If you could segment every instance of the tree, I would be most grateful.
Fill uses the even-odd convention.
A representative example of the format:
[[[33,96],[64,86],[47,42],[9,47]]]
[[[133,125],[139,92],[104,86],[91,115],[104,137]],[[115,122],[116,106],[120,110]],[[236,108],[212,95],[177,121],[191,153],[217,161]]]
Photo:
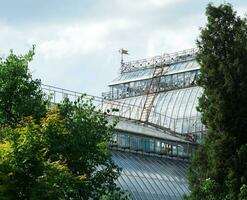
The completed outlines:
[[[34,52],[33,50],[24,56],[15,56],[12,51],[9,56],[0,62],[0,131],[1,135],[0,140],[0,200],[32,200],[43,199],[47,200],[66,199],[72,200],[85,199],[129,199],[116,185],[115,180],[119,177],[120,170],[114,163],[112,159],[108,144],[112,136],[112,132],[116,122],[109,124],[107,120],[107,115],[96,109],[93,105],[91,100],[85,100],[83,96],[73,103],[66,99],[62,103],[47,110],[49,103],[45,98],[41,90],[41,84],[39,80],[33,80],[28,68],[28,63],[33,57]]]
[[[80,180],[68,171],[67,166],[57,161],[56,162],[52,162],[46,159],[44,155],[47,150],[46,141],[47,139],[44,134],[43,129],[38,125],[34,121],[30,116],[18,127],[14,128],[4,128],[4,137],[0,144],[0,199],[7,200],[21,199],[19,200],[27,199],[31,200],[40,199],[46,199],[50,200],[57,199],[65,199],[65,194],[76,190],[76,183]]]
[[[111,158],[111,154],[108,148],[108,143],[112,135],[112,130],[116,123],[108,124],[106,118],[106,114],[96,111],[90,100],[85,102],[82,98],[73,103],[67,100],[62,104],[54,108],[41,120],[41,124],[36,124],[32,117],[25,118],[18,126],[14,128],[10,127],[2,129],[4,136],[0,143],[0,199],[31,199],[91,199],[129,199],[116,185],[115,180],[119,177],[120,170],[114,163]]]
[[[238,17],[229,4],[223,4],[217,7],[209,3],[206,10],[207,22],[206,27],[201,30],[200,38],[197,42],[199,50],[197,56],[197,60],[201,67],[198,84],[204,89],[203,95],[199,100],[199,110],[202,114],[202,121],[207,128],[207,133],[204,143],[198,149],[192,161],[189,171],[189,183],[191,191],[190,199],[205,199],[205,191],[203,186],[206,180],[212,181],[210,189],[211,199],[238,199],[240,192],[240,188],[247,184],[247,160],[246,156],[247,150],[247,106],[246,102],[247,98],[247,27],[247,21]]]
[[[48,149],[46,153],[47,159],[53,162],[60,162],[65,164],[73,175],[81,180],[77,185],[78,190],[69,194],[69,196],[77,196],[78,199],[99,199],[105,195],[111,196],[111,194],[118,193],[119,188],[116,187],[115,181],[119,175],[119,168],[114,163],[111,158],[111,154],[108,147],[108,143],[112,137],[112,133],[115,123],[109,124],[106,117],[106,114],[96,110],[91,101],[84,101],[82,97],[73,103],[67,100],[64,101],[63,104],[59,105],[58,110],[48,115],[43,123],[44,133],[48,139],[47,142]]]
[[[28,66],[29,62],[33,59],[34,51],[34,46],[26,55],[22,56],[23,55],[17,56],[13,52],[12,50],[6,59],[0,57],[0,125],[6,124],[10,125],[14,125],[20,121],[24,117],[30,116],[32,115],[35,120],[39,120],[40,118],[44,116],[47,110],[47,105],[48,101],[45,98],[43,93],[41,89],[41,84],[40,80],[36,79],[32,79],[32,75],[29,71]]]

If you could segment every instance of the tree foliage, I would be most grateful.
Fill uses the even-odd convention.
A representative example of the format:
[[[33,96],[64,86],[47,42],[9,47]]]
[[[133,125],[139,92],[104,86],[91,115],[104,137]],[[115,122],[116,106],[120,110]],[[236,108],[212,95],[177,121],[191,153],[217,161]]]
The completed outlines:
[[[34,51],[34,46],[26,55],[22,56],[23,55],[17,56],[11,51],[9,55],[5,59],[0,57],[0,124],[3,125],[3,124],[14,125],[20,121],[24,117],[32,115],[35,120],[38,120],[45,115],[45,113],[47,110],[47,104],[48,102],[44,100],[44,96],[41,88],[41,84],[40,80],[36,79],[32,79],[32,75],[29,71],[28,66],[29,62],[33,59]]]
[[[223,4],[217,7],[211,4],[209,4],[206,10],[207,22],[206,26],[201,31],[200,37],[197,42],[199,50],[197,56],[197,60],[201,66],[200,75],[198,83],[204,90],[202,97],[199,100],[199,110],[202,114],[202,121],[208,129],[204,144],[199,147],[193,159],[189,172],[189,180],[191,192],[190,199],[205,199],[207,195],[203,189],[206,180],[210,180],[212,184],[210,186],[210,199],[228,199],[235,200],[246,191],[244,186],[247,182],[247,136],[246,138],[247,130],[247,69],[247,21],[237,16],[230,4]]]
[[[116,199],[112,197],[117,195],[123,199],[127,199],[127,196],[122,193],[114,182],[119,176],[119,168],[113,163],[108,146],[114,124],[107,124],[106,115],[95,109],[90,101],[84,102],[82,98],[77,101],[73,103],[67,100],[62,104],[54,108],[41,120],[41,124],[36,124],[32,118],[28,117],[15,128],[6,128],[2,129],[4,136],[0,144],[0,197],[6,197],[6,199],[100,199]]]
[[[111,159],[111,155],[108,147],[108,143],[112,136],[112,131],[115,124],[109,124],[106,118],[106,114],[102,114],[100,111],[96,111],[91,101],[84,101],[82,98],[73,103],[67,100],[59,106],[59,110],[50,114],[43,122],[43,128],[48,139],[47,142],[48,150],[46,154],[47,159],[53,162],[57,162],[58,161],[66,164],[70,172],[81,180],[77,185],[78,191],[70,195],[75,195],[83,199],[93,198],[94,199],[98,199],[102,196],[112,192],[117,189],[114,182],[119,175],[119,169],[113,162]]]
[[[47,111],[47,102],[44,97],[40,88],[40,81],[32,79],[31,75],[28,70],[28,63],[31,59],[34,51],[30,51],[26,56],[17,56],[11,53],[6,60],[1,62],[0,75],[1,89],[0,116],[1,120],[0,129],[0,200],[30,200],[47,199],[45,200],[68,199],[72,200],[87,199],[129,199],[116,185],[115,180],[119,177],[120,170],[114,163],[111,158],[111,153],[108,147],[108,144],[112,136],[112,132],[116,122],[109,124],[107,120],[107,115],[95,109],[91,100],[86,100],[82,97],[73,102],[66,99],[60,104]],[[8,91],[12,92],[12,98],[9,97]],[[29,102],[32,105],[24,105]],[[6,78],[11,75],[12,79]]]

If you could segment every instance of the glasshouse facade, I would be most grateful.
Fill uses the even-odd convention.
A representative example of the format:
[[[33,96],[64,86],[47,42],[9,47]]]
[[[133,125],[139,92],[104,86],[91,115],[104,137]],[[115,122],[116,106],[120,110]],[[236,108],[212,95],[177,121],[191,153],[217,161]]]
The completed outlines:
[[[147,59],[133,61],[126,63],[122,62],[120,73],[109,85],[109,92],[102,94],[104,100],[103,109],[108,109],[117,108],[117,111],[111,115],[118,115],[120,120],[115,130],[111,145],[113,152],[113,158],[118,165],[122,168],[122,174],[118,181],[119,186],[124,189],[129,191],[134,199],[182,199],[184,195],[189,194],[186,172],[189,160],[196,147],[197,144],[202,142],[205,129],[200,120],[200,114],[196,108],[198,104],[198,98],[202,93],[202,89],[197,85],[197,81],[200,67],[195,59],[196,49],[192,49],[170,54],[166,54]]]
[[[102,94],[102,97],[93,97],[95,107],[103,112],[108,113],[108,119],[110,123],[117,116],[119,121],[114,130],[113,137],[110,144],[113,159],[122,170],[121,174],[116,183],[124,190],[128,191],[133,199],[139,200],[174,199],[182,199],[184,195],[189,194],[186,172],[191,157],[198,143],[201,143],[206,130],[201,122],[200,115],[196,108],[198,104],[198,97],[200,97],[203,91],[197,84],[200,67],[195,59],[196,49],[191,49],[175,53],[158,56],[151,58],[127,62],[121,62],[121,68],[118,77],[109,84],[109,91]],[[72,91],[47,85],[43,85],[43,90],[53,97],[54,104],[67,97],[72,100],[78,98],[82,94]],[[84,98],[93,98],[88,95]]]

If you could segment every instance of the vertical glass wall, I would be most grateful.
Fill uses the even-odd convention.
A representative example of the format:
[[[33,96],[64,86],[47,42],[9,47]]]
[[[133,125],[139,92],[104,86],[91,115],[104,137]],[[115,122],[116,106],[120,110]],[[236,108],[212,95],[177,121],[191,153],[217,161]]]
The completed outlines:
[[[199,70],[192,70],[194,71],[180,72],[181,73],[168,74],[160,77],[155,80],[156,83],[154,87],[155,87],[155,91],[161,92],[176,89],[188,87],[197,85],[196,84],[196,82],[198,78]],[[151,82],[151,78],[148,79],[137,80],[135,80],[128,82],[120,82],[110,86],[110,92],[108,93],[104,93],[102,94],[104,98],[109,99],[120,99],[124,98],[137,96],[142,95],[147,93],[150,87]]]
[[[152,153],[162,155],[177,157],[186,158],[192,157],[191,156],[195,148],[195,145],[188,142],[187,143],[183,142],[176,141],[172,141],[156,138],[144,136],[139,135],[126,132],[124,132],[116,131],[113,136],[113,138],[110,145],[113,147],[123,149],[127,149],[138,152]]]

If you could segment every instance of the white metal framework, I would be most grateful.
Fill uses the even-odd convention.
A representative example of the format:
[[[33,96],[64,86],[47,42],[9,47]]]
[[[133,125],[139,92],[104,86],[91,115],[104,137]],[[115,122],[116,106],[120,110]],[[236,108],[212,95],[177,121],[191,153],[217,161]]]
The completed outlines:
[[[199,143],[201,142],[205,128],[201,123],[200,116],[196,108],[198,103],[198,98],[202,93],[202,89],[197,86],[197,81],[200,71],[199,72],[200,67],[195,59],[197,49],[189,49],[178,53],[166,54],[148,59],[139,60],[125,63],[121,66],[121,73],[113,82],[109,84],[110,91],[102,94],[104,99],[111,101],[115,101],[116,100],[124,103],[138,106],[141,110],[139,118],[140,122],[156,124],[164,128],[166,128],[178,135],[183,135]],[[135,110],[131,110],[134,112],[129,113],[131,118],[136,114]]]

